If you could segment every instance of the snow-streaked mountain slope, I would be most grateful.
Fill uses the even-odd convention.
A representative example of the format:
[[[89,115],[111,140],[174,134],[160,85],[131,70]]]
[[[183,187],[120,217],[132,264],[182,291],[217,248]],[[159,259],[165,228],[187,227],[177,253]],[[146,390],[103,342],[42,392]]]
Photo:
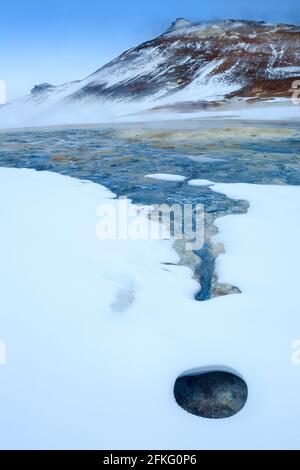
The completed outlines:
[[[189,103],[197,109],[205,103],[215,103],[225,99],[244,98],[281,98],[291,96],[291,88],[293,80],[300,79],[300,26],[281,24],[272,25],[262,22],[229,20],[195,24],[183,19],[177,19],[167,32],[156,38],[129,50],[85,79],[59,86],[44,84],[34,88],[29,96],[19,102],[17,108],[12,107],[9,112],[14,114],[20,104],[25,105],[25,116],[42,116],[46,109],[51,108],[53,113],[59,116],[63,111],[70,112],[70,120],[75,113],[99,114],[118,115],[178,104]],[[59,109],[52,106],[59,104]]]
[[[178,91],[183,98],[185,90],[189,89],[188,97],[194,99],[225,97],[232,90],[239,90],[250,95],[254,93],[255,85],[259,82],[266,85],[263,91],[270,96],[286,95],[290,91],[279,86],[267,87],[268,82],[273,80],[277,82],[290,77],[295,78],[300,77],[300,27],[287,25],[269,25],[264,23],[243,21],[227,21],[205,24],[182,26],[182,20],[178,20],[166,34],[128,51],[81,82],[81,86],[77,92],[70,91],[71,98],[76,98],[91,95],[116,99],[143,99],[147,96],[155,98],[176,93],[173,99],[177,99]],[[211,83],[211,91],[203,93],[203,87],[207,88]]]

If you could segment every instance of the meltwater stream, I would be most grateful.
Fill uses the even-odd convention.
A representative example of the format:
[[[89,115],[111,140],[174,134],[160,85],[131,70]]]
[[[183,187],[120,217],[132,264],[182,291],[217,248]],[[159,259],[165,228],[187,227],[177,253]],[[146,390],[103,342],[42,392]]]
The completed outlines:
[[[87,179],[105,186],[118,195],[126,196],[138,204],[203,204],[205,208],[207,231],[208,235],[203,248],[196,253],[202,261],[195,267],[195,276],[200,280],[201,288],[196,300],[206,300],[214,296],[229,292],[222,286],[218,285],[214,271],[215,254],[212,249],[211,236],[214,220],[220,216],[247,212],[248,201],[234,200],[213,191],[207,186],[195,187],[188,185],[187,181],[191,179],[206,179],[218,182],[241,182],[267,184],[300,184],[300,150],[299,127],[285,128],[241,127],[239,128],[207,129],[149,129],[92,127],[88,128],[46,128],[11,131],[1,131],[0,136],[0,166],[5,167],[29,168],[41,171],[51,171],[82,179]],[[164,173],[183,175],[188,179],[184,182],[157,181],[145,178],[145,174]],[[239,292],[233,287],[229,290]]]

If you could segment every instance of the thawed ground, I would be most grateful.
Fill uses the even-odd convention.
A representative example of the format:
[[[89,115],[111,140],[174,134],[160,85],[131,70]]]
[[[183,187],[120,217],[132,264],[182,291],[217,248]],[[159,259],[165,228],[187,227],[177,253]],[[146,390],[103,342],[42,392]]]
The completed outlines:
[[[96,236],[96,206],[108,200],[113,204],[112,194],[102,186],[47,172],[0,168],[1,260],[0,273],[1,291],[0,336],[7,344],[7,365],[0,367],[1,382],[0,395],[2,422],[0,437],[0,448],[298,448],[300,369],[295,364],[292,345],[300,336],[300,326],[297,271],[300,260],[299,240],[300,178],[299,132],[297,128],[249,128],[200,130],[78,129],[34,130],[1,134],[0,165],[49,170],[102,183],[117,194],[128,195],[135,203],[174,202],[201,202],[206,206],[208,238],[201,265],[217,271],[219,284],[238,286],[242,294],[216,297],[212,272],[208,277],[199,269],[205,285],[207,302],[198,302],[193,298],[199,294],[199,286],[188,267],[173,264],[180,260],[170,241],[100,241]],[[207,420],[188,414],[176,405],[173,395],[174,382],[180,373],[197,368],[236,370],[248,383],[249,397],[244,410],[228,420]],[[211,241],[224,243],[226,252],[214,259]],[[183,176],[185,180],[173,180],[170,175]],[[144,177],[160,173],[160,179]],[[215,224],[220,233],[213,237]],[[162,174],[169,175],[166,182],[161,178]]]

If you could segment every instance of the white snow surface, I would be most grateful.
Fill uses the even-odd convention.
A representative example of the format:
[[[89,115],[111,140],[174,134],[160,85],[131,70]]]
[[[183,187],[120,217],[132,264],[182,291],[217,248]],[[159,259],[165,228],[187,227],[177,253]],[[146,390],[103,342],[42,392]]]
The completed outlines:
[[[145,178],[153,179],[158,180],[168,181],[181,182],[185,181],[186,177],[185,177],[181,175],[167,174],[162,173],[159,173],[155,174],[151,174],[145,175]]]
[[[144,50],[129,60],[124,56],[123,60],[119,58],[83,80],[82,85],[97,83],[104,84],[106,88],[114,85],[118,85],[143,76],[147,77],[148,74],[156,71],[160,65],[164,63],[168,51],[164,54],[160,52],[160,48],[156,46]]]
[[[193,180],[189,180],[188,183],[189,185],[194,186],[211,186],[215,184],[209,180],[203,179],[195,179]]]
[[[100,241],[96,236],[96,208],[100,202],[115,202],[111,193],[101,186],[50,173],[13,169],[0,169],[0,209],[2,228],[0,232],[0,281],[1,285],[0,336],[7,346],[7,365],[0,366],[1,448],[71,448],[130,449],[299,448],[300,394],[300,368],[291,364],[292,342],[300,337],[299,294],[298,272],[300,261],[299,236],[300,187],[239,184],[214,184],[213,188],[230,196],[250,200],[248,215],[231,215],[218,220],[220,231],[217,239],[225,243],[226,253],[217,259],[217,269],[221,280],[233,283],[241,288],[242,295],[233,295],[197,303],[193,298],[197,287],[188,268],[163,264],[179,260],[169,241]],[[224,420],[207,420],[188,414],[177,405],[173,397],[173,385],[178,375],[187,370],[207,367],[213,369],[221,367],[237,371],[249,384],[249,399],[244,409],[234,417]],[[122,311],[115,312],[113,305],[120,296],[128,300]]]
[[[283,67],[274,67],[273,69],[269,69],[268,72],[269,77],[281,79],[281,78],[288,77],[299,76],[300,72],[300,66],[287,66]]]
[[[242,84],[228,80],[229,73],[230,71],[219,73],[213,76],[212,72],[220,67],[225,60],[221,59],[219,60],[213,60],[202,66],[197,73],[191,82],[181,90],[180,90],[173,95],[161,99],[160,104],[169,103],[178,103],[186,101],[192,101],[203,100],[212,101],[222,99],[227,95],[236,91],[242,87]]]

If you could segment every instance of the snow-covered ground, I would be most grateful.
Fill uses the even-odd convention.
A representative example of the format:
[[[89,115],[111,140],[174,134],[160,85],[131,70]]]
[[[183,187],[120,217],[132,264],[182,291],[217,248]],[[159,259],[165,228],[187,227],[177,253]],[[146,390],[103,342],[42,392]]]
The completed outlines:
[[[201,179],[196,179],[194,180],[189,180],[188,183],[191,186],[212,186],[215,184],[209,180]]]
[[[0,271],[1,294],[0,337],[6,343],[7,365],[0,366],[1,448],[176,448],[181,449],[208,448],[299,448],[300,394],[300,367],[292,363],[292,342],[300,337],[298,270],[300,262],[300,225],[297,217],[300,210],[300,187],[216,183],[211,187],[232,197],[250,200],[249,214],[224,217],[217,222],[221,232],[216,238],[225,242],[226,254],[218,257],[217,268],[221,279],[239,286],[243,294],[217,298],[203,303],[192,300],[197,287],[188,268],[165,265],[178,259],[169,241],[100,240],[96,237],[97,205],[107,202],[115,204],[112,194],[103,187],[56,174],[13,169],[0,169],[1,258]],[[249,388],[249,398],[244,410],[228,420],[207,420],[188,414],[177,405],[173,397],[173,385],[178,375],[188,369],[222,367],[235,370],[246,380]]]
[[[158,180],[167,181],[182,182],[187,178],[181,175],[165,174],[158,173],[156,174],[151,174],[145,175],[145,178],[153,179]]]

